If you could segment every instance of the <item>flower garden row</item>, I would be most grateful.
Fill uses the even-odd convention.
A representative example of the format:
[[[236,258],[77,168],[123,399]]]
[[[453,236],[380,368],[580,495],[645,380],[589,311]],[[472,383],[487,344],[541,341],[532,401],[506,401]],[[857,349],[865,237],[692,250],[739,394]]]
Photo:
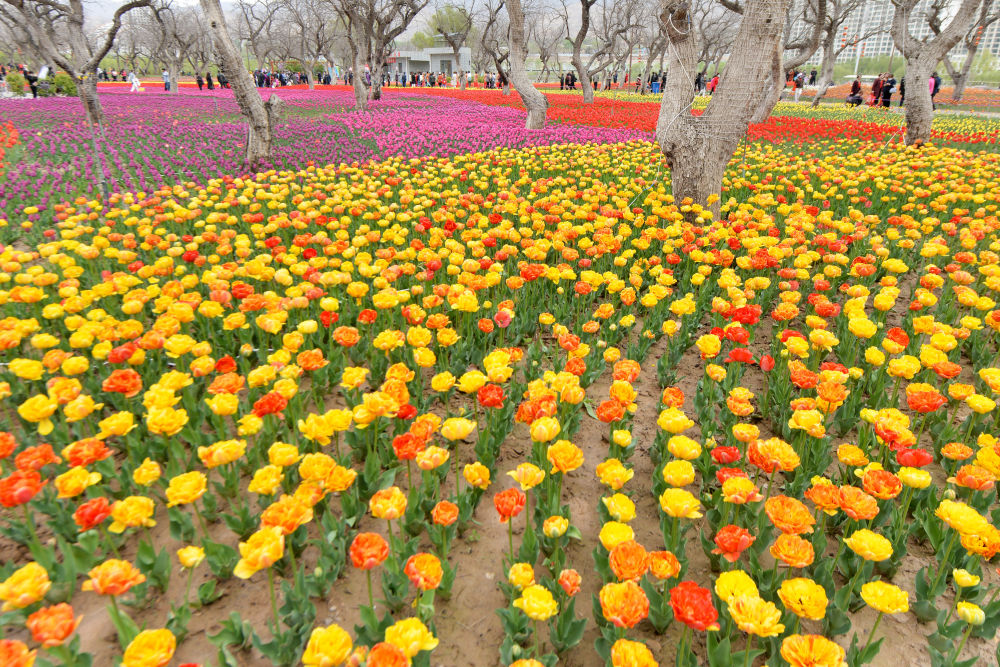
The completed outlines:
[[[361,114],[349,111],[352,96],[344,91],[283,90],[279,94],[289,102],[289,112],[278,128],[273,169],[297,168],[301,165],[350,163],[401,155],[412,157],[452,155],[495,148],[565,143],[602,143],[652,137],[659,105],[649,102],[627,102],[602,97],[592,106],[566,94],[550,93],[552,126],[541,132],[525,132],[516,95],[504,96],[498,91],[421,89],[419,96],[406,89],[392,90],[374,106],[375,113]],[[126,192],[150,192],[163,185],[201,185],[220,174],[242,174],[242,138],[246,130],[229,91],[217,91],[212,94],[157,95],[101,94],[107,117],[101,142],[106,152],[104,167],[110,191],[117,197]],[[29,103],[0,101],[3,118],[21,130],[22,147],[0,184],[0,243],[27,235],[36,240],[66,201],[87,200],[98,194],[95,176],[100,169],[91,152],[91,137],[78,99],[52,98]],[[827,109],[806,113],[795,105],[779,105],[775,117],[751,130],[751,142],[805,142],[834,138],[857,138],[885,144],[901,137],[900,117],[870,110],[853,114]],[[995,143],[997,123],[987,119],[936,118],[935,139],[967,143]]]
[[[644,141],[502,148],[446,157],[416,157],[207,180],[204,187],[149,188],[145,195],[124,194],[107,208],[82,201],[61,206],[51,233],[30,250],[3,249],[2,388],[11,427],[0,439],[2,530],[15,556],[0,567],[1,663],[89,665],[91,654],[134,667],[214,654],[217,664],[244,664],[255,656],[275,664],[456,665],[471,638],[442,618],[459,574],[457,548],[477,529],[500,536],[489,560],[463,566],[495,573],[505,605],[496,612],[503,640],[487,650],[506,667],[569,664],[865,664],[900,638],[880,632],[885,615],[927,622],[926,659],[933,664],[965,664],[990,654],[1000,616],[997,575],[988,564],[1000,550],[995,481],[1000,472],[998,347],[997,155],[939,147],[886,152],[862,139],[817,139],[808,152],[752,143],[727,176],[723,223],[667,193],[655,145]],[[569,501],[575,489],[593,489],[592,468],[602,491],[589,505],[602,527],[585,535]],[[641,442],[639,383],[656,383],[656,436]],[[349,605],[350,623],[328,622],[316,610],[327,599]],[[88,629],[104,618],[115,628],[113,659]],[[697,390],[679,390],[682,360],[697,359]],[[195,614],[216,614],[219,630],[188,637]],[[249,623],[240,595],[265,601],[265,623]],[[599,423],[607,438],[584,440],[588,423]]]

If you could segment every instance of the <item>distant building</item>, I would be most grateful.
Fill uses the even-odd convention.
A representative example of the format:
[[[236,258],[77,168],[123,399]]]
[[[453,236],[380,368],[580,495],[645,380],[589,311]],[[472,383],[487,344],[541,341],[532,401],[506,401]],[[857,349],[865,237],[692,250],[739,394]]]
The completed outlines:
[[[416,51],[395,51],[391,53],[387,61],[387,69],[390,74],[400,73],[405,74],[421,72],[442,72],[449,76],[457,73],[460,69],[468,72],[472,70],[472,50],[467,47],[460,47],[458,63],[456,62],[453,50],[447,46],[434,46],[429,48]]]
[[[840,27],[836,40],[836,49],[848,45],[838,55],[837,62],[853,62],[860,57],[887,56],[895,50],[896,56],[900,54],[890,33],[891,24],[895,10],[891,0],[867,0],[854,11]],[[915,8],[909,20],[911,34],[919,40],[931,34],[926,19],[926,11],[934,0],[921,0]],[[991,25],[981,34],[979,53],[990,53],[995,56],[1000,56],[1000,22]],[[963,39],[950,53],[951,58],[961,59],[966,52]],[[806,64],[819,65],[822,60],[822,46]],[[799,20],[793,28],[793,34],[803,34],[808,27]]]

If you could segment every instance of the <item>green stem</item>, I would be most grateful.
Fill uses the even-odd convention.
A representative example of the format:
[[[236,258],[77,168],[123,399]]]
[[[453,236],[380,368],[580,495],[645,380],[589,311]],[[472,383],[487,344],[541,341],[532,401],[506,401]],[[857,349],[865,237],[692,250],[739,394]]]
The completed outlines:
[[[210,540],[210,536],[208,530],[207,525],[203,516],[197,506],[196,502],[192,504],[192,508],[201,528],[203,535],[206,540]]]
[[[34,546],[39,547],[41,546],[31,514],[28,509],[27,503],[21,505],[22,506],[27,528],[31,539]]]
[[[956,531],[950,540],[944,556],[939,566],[939,568],[932,585],[930,589],[932,596],[947,565],[958,538],[958,534]]]
[[[269,567],[267,569],[269,596],[274,625],[274,633],[277,637],[279,628],[278,611],[274,586],[273,568]]]
[[[744,667],[750,666],[750,655],[755,643],[756,635],[750,635],[747,645],[745,653],[744,663]]]
[[[871,643],[874,637],[876,631],[884,614],[883,612],[879,611],[875,622],[870,632],[867,640],[859,655],[863,656],[866,651]]]
[[[189,568],[185,591],[184,602],[185,608],[189,603],[190,591],[192,583],[193,577],[193,568]]]
[[[533,628],[534,650],[536,659],[540,659],[541,655],[539,638],[538,621],[534,619],[533,624]]]
[[[366,569],[366,575],[368,596],[370,609],[374,612],[373,592],[372,588],[372,584],[371,569]]]
[[[974,626],[970,624],[963,635],[962,639],[955,652],[950,663],[953,664],[957,661],[969,637]]]
[[[514,554],[513,544],[512,527],[512,518],[508,518],[507,525],[508,523],[508,535],[509,545],[511,564],[515,563]]]

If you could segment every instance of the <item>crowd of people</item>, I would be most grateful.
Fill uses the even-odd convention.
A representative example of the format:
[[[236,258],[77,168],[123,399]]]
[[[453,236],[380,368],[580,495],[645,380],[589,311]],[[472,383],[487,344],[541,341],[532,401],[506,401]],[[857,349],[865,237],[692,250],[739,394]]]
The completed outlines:
[[[892,72],[886,72],[881,74],[873,80],[867,98],[867,105],[872,106],[891,107],[893,94],[899,93],[898,107],[905,106],[906,76],[902,77],[897,86],[897,81]],[[862,105],[866,102],[863,96],[863,88],[860,76],[857,76],[852,84],[850,93],[846,101],[848,105],[854,107]],[[936,70],[927,81],[933,108],[936,108],[935,98],[942,86],[942,80]]]

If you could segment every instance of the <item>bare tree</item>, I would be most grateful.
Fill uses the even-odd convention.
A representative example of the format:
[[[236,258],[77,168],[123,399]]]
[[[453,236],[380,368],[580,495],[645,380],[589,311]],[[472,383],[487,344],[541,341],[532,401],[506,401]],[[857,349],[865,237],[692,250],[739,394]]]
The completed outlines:
[[[311,90],[315,88],[315,69],[321,57],[330,51],[333,31],[329,30],[325,18],[325,6],[321,0],[283,0],[287,16],[288,25],[294,36],[290,43],[291,48],[290,57],[301,64],[306,73],[308,85]]]
[[[642,2],[635,15],[637,19],[637,24],[634,30],[639,36],[640,42],[647,55],[640,82],[640,90],[644,93],[649,90],[650,80],[654,61],[660,58],[662,67],[662,58],[665,54],[667,43],[667,36],[665,26],[657,19],[655,8]]]
[[[978,51],[983,34],[988,27],[1000,19],[1000,13],[993,0],[983,0],[981,7],[971,28],[965,35],[962,41],[966,52],[966,56],[961,67],[957,67],[953,64],[949,55],[945,54],[942,61],[954,85],[953,99],[957,101],[961,100],[968,81],[972,66]],[[928,23],[931,30],[936,36],[942,32],[941,24],[946,8],[945,3],[941,0],[936,0],[931,6],[928,17]]]
[[[816,108],[834,82],[834,70],[837,58],[845,50],[856,46],[868,38],[880,34],[884,34],[888,29],[888,24],[869,22],[861,27],[861,31],[848,35],[840,29],[854,13],[863,7],[865,0],[827,0],[827,12],[822,43],[823,56],[822,57],[817,91],[810,106]],[[841,43],[837,44],[837,34],[841,32]]]
[[[698,38],[698,45],[700,49],[698,56],[698,62],[702,64],[701,73],[706,74],[709,68],[714,66],[714,72],[718,73],[722,61],[729,49],[739,25],[739,15],[713,0],[696,0],[692,6],[692,16]]]
[[[570,8],[574,3],[563,0],[561,14],[566,38],[572,46],[571,62],[581,83],[584,103],[592,103],[594,99],[593,79],[600,72],[624,57],[628,50],[626,42],[639,39],[635,31],[638,25],[635,14],[637,3],[632,1],[620,2],[613,0],[580,0],[580,26],[574,31],[571,27]],[[583,49],[591,32],[595,35],[597,44],[584,60]]]
[[[524,11],[520,0],[506,0],[509,25],[508,29],[511,81],[527,111],[526,129],[540,129],[544,127],[548,104],[546,96],[535,88],[526,71],[527,43]]]
[[[508,30],[509,24],[505,11],[505,0],[487,0],[484,4],[484,24],[478,50],[482,55],[481,60],[493,65],[497,73],[498,81],[505,95],[509,94],[509,81],[510,43],[508,39]]]
[[[85,108],[89,122],[94,126],[102,127],[104,117],[96,86],[96,71],[101,61],[110,50],[121,27],[123,17],[134,9],[150,6],[151,0],[131,0],[116,9],[110,23],[101,32],[98,39],[88,39],[85,29],[85,16],[83,0],[0,0],[0,5],[7,16],[21,26],[27,47],[43,56],[44,60],[66,71],[73,79]]]
[[[938,63],[966,34],[976,17],[982,0],[961,0],[956,12],[946,27],[940,27],[922,40],[912,35],[910,29],[911,23],[930,19],[935,13],[933,8],[922,15],[916,10],[920,0],[892,0],[895,7],[891,32],[895,44],[906,60],[906,70],[905,75],[908,86],[905,110],[907,128],[905,140],[908,145],[923,143],[930,139],[933,116],[933,106],[927,82]]]
[[[780,47],[773,56],[771,74],[767,89],[767,95],[762,98],[751,118],[751,123],[760,123],[766,120],[780,99],[786,83],[786,73],[803,65],[817,51],[826,21],[827,7],[827,0],[805,0],[800,4],[794,0],[786,14]],[[723,4],[734,10],[741,5],[722,0]],[[794,26],[802,26],[798,32],[793,33]]]
[[[561,19],[558,15],[546,12],[537,17],[530,25],[529,30],[531,41],[533,41],[538,52],[541,66],[537,81],[547,81],[553,69],[549,64],[554,56],[559,77],[562,78],[562,65],[559,59],[559,49],[565,39]]]
[[[473,28],[473,5],[470,1],[469,6],[450,2],[437,8],[430,18],[428,25],[434,32],[442,37],[452,50],[460,89],[465,90],[468,82],[468,74],[461,65],[460,50],[466,43]]]
[[[358,97],[362,90],[377,101],[381,95],[381,79],[394,42],[409,26],[422,9],[427,6],[429,0],[337,0],[336,8],[349,26],[349,33],[354,53],[354,73],[356,106],[359,110],[366,106]],[[363,75],[361,70],[367,64],[372,85],[370,92],[364,81],[359,82]]]
[[[239,0],[236,4],[237,10],[237,18],[238,36],[247,42],[259,68],[263,68],[269,55],[273,43],[269,39],[271,27],[280,7],[279,0]]]
[[[780,57],[782,36],[789,0],[749,0],[742,7],[742,18],[739,30],[730,50],[728,64],[722,73],[718,88],[701,116],[690,114],[694,98],[694,80],[697,63],[696,34],[689,0],[663,0],[661,19],[666,25],[668,37],[666,82],[657,124],[656,137],[671,172],[672,192],[677,201],[689,199],[696,203],[709,206],[712,213],[717,213],[724,171],[738,144],[745,135],[754,111],[768,91],[759,84],[770,76],[776,54]]]
[[[239,52],[231,39],[219,0],[200,0],[201,7],[206,16],[223,71],[232,86],[235,99],[248,123],[248,132],[245,160],[249,166],[270,158],[274,134],[274,127],[280,114],[283,103],[277,95],[271,95],[265,104],[262,99],[249,72],[243,63]]]
[[[171,0],[159,0],[152,8],[152,15],[158,28],[159,39],[155,53],[157,58],[163,62],[166,67],[170,81],[172,93],[179,93],[179,75],[187,55],[201,36],[201,18],[191,9],[175,7]]]

